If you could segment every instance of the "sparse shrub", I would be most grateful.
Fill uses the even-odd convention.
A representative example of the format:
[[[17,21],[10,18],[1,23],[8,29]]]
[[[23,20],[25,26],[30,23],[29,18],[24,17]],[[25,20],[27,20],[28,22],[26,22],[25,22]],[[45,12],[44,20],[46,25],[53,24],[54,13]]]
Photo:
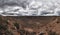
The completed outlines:
[[[0,20],[2,20],[2,17],[0,17]]]
[[[18,23],[14,23],[14,27],[15,25],[18,30],[19,28],[19,24]]]
[[[49,30],[48,35],[58,35],[56,32],[50,31]]]
[[[38,35],[44,35],[46,33],[41,33]]]
[[[0,32],[0,35],[2,35],[4,34]]]
[[[13,35],[13,33],[11,31],[7,30],[6,29],[5,35]]]
[[[25,34],[25,30],[20,30],[20,35],[24,35]]]
[[[0,24],[0,30],[6,30],[7,28],[7,26],[5,25]]]
[[[36,35],[36,32],[30,32],[26,31],[26,35]]]
[[[36,32],[31,32],[30,35],[36,35]]]
[[[8,23],[7,19],[6,21],[5,21],[7,25]]]
[[[6,20],[2,20],[7,24],[8,24],[8,19],[4,19]]]
[[[60,22],[58,21],[57,22],[58,25]]]
[[[6,34],[5,33],[7,29],[8,31],[8,26],[5,22],[4,24],[4,19],[2,24],[1,22],[0,25],[0,35]],[[4,31],[4,33],[1,32]]]
[[[29,35],[29,32],[27,30],[25,34],[28,35]]]

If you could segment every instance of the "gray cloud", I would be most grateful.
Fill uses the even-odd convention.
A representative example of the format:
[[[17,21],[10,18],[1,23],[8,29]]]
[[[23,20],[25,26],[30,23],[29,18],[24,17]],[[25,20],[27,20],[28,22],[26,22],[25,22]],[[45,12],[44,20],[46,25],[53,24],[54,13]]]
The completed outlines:
[[[56,0],[30,0],[32,1],[28,0],[0,0],[0,4],[1,2],[0,7],[0,15],[5,16],[60,16],[60,2]]]

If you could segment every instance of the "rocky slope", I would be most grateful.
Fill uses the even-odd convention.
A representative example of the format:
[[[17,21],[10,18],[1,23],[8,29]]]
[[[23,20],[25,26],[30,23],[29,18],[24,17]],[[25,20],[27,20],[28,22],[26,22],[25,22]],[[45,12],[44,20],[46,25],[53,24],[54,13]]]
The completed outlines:
[[[33,16],[29,17],[25,16],[27,17],[2,17],[1,15],[0,20],[0,35],[60,35],[60,17],[41,17],[43,16],[39,17],[31,17]]]

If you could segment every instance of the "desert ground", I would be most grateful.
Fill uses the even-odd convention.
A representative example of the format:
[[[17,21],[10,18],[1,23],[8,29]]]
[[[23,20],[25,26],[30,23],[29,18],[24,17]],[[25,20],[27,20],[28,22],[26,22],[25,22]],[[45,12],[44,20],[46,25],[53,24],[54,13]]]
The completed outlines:
[[[6,17],[0,16],[0,35],[60,35],[60,17],[56,16],[52,17],[54,16],[45,16],[43,17],[44,16],[37,17],[39,16],[34,17],[36,16],[32,16],[28,17],[30,16],[26,16],[14,17],[8,17],[10,16]]]

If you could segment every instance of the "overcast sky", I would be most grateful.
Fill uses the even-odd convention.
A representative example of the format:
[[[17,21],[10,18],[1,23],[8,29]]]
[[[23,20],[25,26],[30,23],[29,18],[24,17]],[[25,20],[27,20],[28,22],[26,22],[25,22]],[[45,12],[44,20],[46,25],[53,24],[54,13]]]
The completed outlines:
[[[0,7],[0,15],[5,16],[60,16],[60,1],[54,0],[30,0],[32,1],[28,0],[24,1],[26,0],[0,0],[0,4],[1,2]]]

